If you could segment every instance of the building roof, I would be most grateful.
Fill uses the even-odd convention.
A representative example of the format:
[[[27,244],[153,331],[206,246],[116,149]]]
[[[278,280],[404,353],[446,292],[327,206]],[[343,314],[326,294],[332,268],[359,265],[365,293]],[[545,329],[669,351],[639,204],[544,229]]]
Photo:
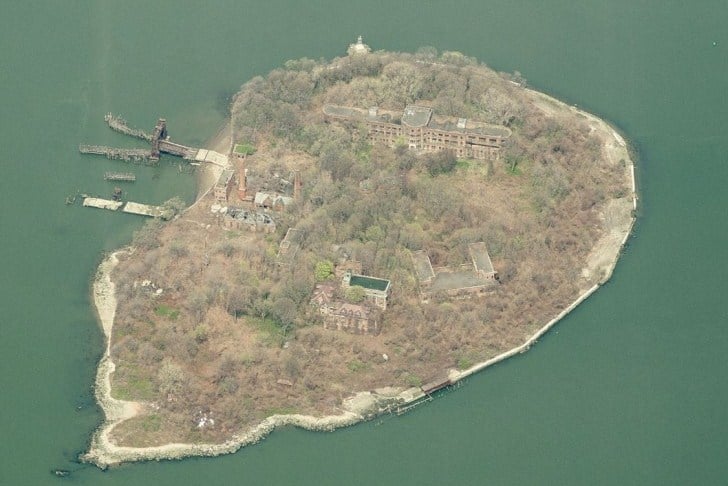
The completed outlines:
[[[326,104],[323,108],[324,114],[331,116],[335,116],[349,118],[353,118],[358,119],[364,116],[363,112],[355,108],[340,106],[336,105]]]
[[[284,265],[290,265],[293,261],[302,241],[303,235],[300,230],[293,228],[289,228],[285,236],[279,246],[279,250],[277,256],[278,263]]]
[[[311,302],[319,305],[320,306],[326,304],[332,303],[335,288],[332,284],[316,284],[311,300]]]
[[[352,286],[360,286],[366,289],[381,291],[385,291],[389,289],[390,282],[389,280],[366,276],[358,275],[352,275],[349,284]]]
[[[292,197],[284,196],[272,193],[257,192],[254,197],[254,204],[261,206],[266,205],[274,206],[278,204],[283,204],[283,206],[288,206],[294,202],[294,200]]]
[[[225,213],[225,217],[245,222],[249,224],[275,224],[270,215],[261,212],[244,210],[240,208],[229,207]]]
[[[411,253],[414,268],[418,279],[422,282],[428,281],[434,278],[435,276],[429,257],[426,252],[422,250],[418,250]]]
[[[370,315],[370,310],[366,307],[361,305],[345,303],[342,303],[338,308],[333,311],[333,315],[348,317],[353,317],[359,319],[368,319]]]
[[[380,110],[376,107],[372,107],[366,111],[358,108],[327,104],[323,108],[324,115],[361,121],[368,121],[399,124],[399,120],[395,113]]]
[[[468,119],[440,116],[435,115],[431,108],[417,105],[408,105],[401,115],[373,107],[368,110],[363,110],[358,108],[326,104],[323,108],[324,115],[361,121],[389,123],[411,127],[425,127],[446,132],[469,133],[494,137],[508,138],[512,133],[509,128]]]
[[[408,105],[405,109],[401,120],[403,125],[404,124],[411,127],[420,127],[427,126],[432,116],[432,108],[414,105]]]
[[[223,170],[218,179],[217,184],[219,186],[226,186],[231,180],[235,172],[231,169],[225,169],[227,170]]]
[[[463,118],[457,119],[449,117],[445,117],[433,116],[428,126],[428,128],[450,132],[470,133],[496,137],[506,138],[510,136],[511,132],[508,128],[484,123]]]
[[[475,287],[482,287],[493,283],[486,279],[478,277],[471,269],[466,271],[442,271],[437,273],[429,291],[433,292],[453,290]]]
[[[469,250],[476,272],[480,271],[487,273],[493,273],[494,269],[485,244],[484,242],[477,242],[469,245]]]

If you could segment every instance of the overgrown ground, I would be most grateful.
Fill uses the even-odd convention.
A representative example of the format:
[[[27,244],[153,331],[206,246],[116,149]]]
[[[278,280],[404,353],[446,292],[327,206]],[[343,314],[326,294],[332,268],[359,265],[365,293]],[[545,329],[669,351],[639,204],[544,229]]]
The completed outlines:
[[[177,441],[219,441],[271,414],[297,411],[317,415],[330,414],[350,393],[385,386],[414,386],[445,374],[448,368],[465,368],[517,345],[601,277],[581,272],[594,245],[608,231],[603,214],[608,203],[628,196],[624,162],[607,156],[604,147],[612,133],[593,130],[586,119],[558,105],[545,103],[523,88],[518,77],[498,74],[462,55],[424,50],[415,55],[382,53],[338,59],[327,65],[303,59],[244,85],[232,105],[236,140],[258,147],[249,162],[251,184],[276,190],[294,169],[301,169],[304,181],[303,201],[277,218],[277,232],[267,235],[222,229],[204,201],[170,224],[152,222],[135,236],[136,251],[118,266],[115,275],[119,304],[112,340],[112,358],[118,366],[112,382],[115,397],[148,402],[147,413],[115,427],[114,438],[122,445],[144,446]],[[326,123],[320,109],[325,102],[398,110],[413,102],[431,105],[438,114],[470,117],[511,128],[514,135],[498,161],[455,160],[451,154],[416,155],[402,147],[393,149],[368,145],[360,127]],[[316,262],[339,260],[344,254],[362,262],[365,273],[392,280],[392,293],[382,333],[376,337],[325,331],[310,304]],[[467,262],[467,245],[485,240],[502,283],[485,297],[455,301],[439,296],[422,305],[408,251],[426,249],[436,267]],[[282,267],[274,262],[279,243],[289,226],[300,229],[305,239],[293,267]],[[202,417],[215,420],[199,428]]]

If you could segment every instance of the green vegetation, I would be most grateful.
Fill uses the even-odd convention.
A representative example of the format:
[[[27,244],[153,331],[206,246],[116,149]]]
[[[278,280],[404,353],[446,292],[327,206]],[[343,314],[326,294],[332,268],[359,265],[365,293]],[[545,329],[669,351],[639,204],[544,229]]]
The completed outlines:
[[[171,320],[176,320],[179,316],[180,310],[171,307],[163,304],[161,304],[155,308],[154,311],[155,314],[160,317],[165,317]]]
[[[458,358],[456,365],[458,370],[463,370],[467,369],[471,367],[475,364],[475,362],[472,357],[468,356],[462,356]]]
[[[366,291],[363,287],[356,285],[352,285],[354,286],[348,287],[345,291],[345,298],[348,302],[356,304],[360,303],[364,301],[366,297]]]
[[[157,414],[151,414],[140,417],[140,426],[144,431],[149,432],[155,432],[160,430],[162,422],[162,417]]]
[[[254,154],[256,150],[254,146],[252,144],[248,143],[237,143],[234,148],[234,152],[237,154],[246,155],[250,155]]]
[[[333,276],[334,266],[332,262],[327,260],[323,260],[316,263],[314,270],[314,277],[317,282],[321,282],[326,280]]]
[[[369,366],[368,364],[358,360],[353,360],[353,361],[348,362],[347,367],[350,371],[355,373],[366,370],[370,367]]]
[[[405,377],[405,381],[408,386],[413,387],[418,387],[422,386],[423,382],[421,378],[419,376],[411,374],[409,374]]]

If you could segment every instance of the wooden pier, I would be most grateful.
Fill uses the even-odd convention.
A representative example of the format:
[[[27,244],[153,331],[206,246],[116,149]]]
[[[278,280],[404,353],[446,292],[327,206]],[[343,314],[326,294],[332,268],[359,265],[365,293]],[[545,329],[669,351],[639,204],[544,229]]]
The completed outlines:
[[[115,116],[111,113],[109,113],[103,118],[111,129],[124,134],[150,142],[152,141],[152,135],[140,129],[132,128],[128,126],[126,121],[123,118]]]
[[[136,176],[134,173],[124,172],[106,172],[104,176],[104,180],[111,181],[133,182],[136,180]]]
[[[151,149],[128,149],[94,145],[79,145],[79,152],[86,154],[102,155],[110,159],[137,162],[146,162],[153,164],[159,161],[162,153],[173,155],[195,163],[211,163],[226,168],[230,165],[227,155],[208,150],[188,146],[170,141],[168,133],[166,119],[159,118],[151,134],[142,130],[129,127],[124,119],[108,113],[105,117],[105,121],[111,129],[124,134],[147,141],[151,144]]]
[[[152,160],[152,155],[149,150],[141,149],[128,149],[94,145],[79,145],[79,151],[84,154],[102,155],[107,157],[109,159],[136,162],[140,162]]]

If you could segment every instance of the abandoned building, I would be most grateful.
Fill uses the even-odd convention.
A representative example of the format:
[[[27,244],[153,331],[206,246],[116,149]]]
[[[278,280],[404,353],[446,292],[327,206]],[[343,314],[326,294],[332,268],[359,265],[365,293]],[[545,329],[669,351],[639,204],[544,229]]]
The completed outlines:
[[[342,288],[346,289],[350,287],[358,286],[363,288],[365,292],[366,301],[383,310],[387,309],[387,301],[391,285],[389,280],[373,277],[355,274],[350,271],[346,271],[342,280]]]
[[[380,311],[367,303],[357,304],[348,303],[335,299],[336,286],[331,283],[321,283],[316,285],[310,303],[316,307],[324,319],[323,326],[326,329],[342,331],[360,334],[377,334],[381,331],[380,320]]]
[[[234,171],[230,169],[224,169],[220,175],[213,189],[214,198],[217,204],[224,205],[228,204],[230,193],[234,184],[233,175],[234,177]]]
[[[316,285],[310,302],[321,310],[322,313],[328,313],[324,310],[331,305],[334,300],[334,295],[336,288],[332,283],[321,283]]]
[[[293,198],[275,193],[257,192],[253,200],[255,208],[277,211],[283,211],[294,202]]]
[[[423,301],[427,301],[432,294],[443,293],[452,297],[463,297],[480,294],[492,289],[498,283],[498,275],[493,266],[484,241],[468,245],[471,262],[456,269],[445,267],[433,268],[429,257],[425,251],[421,250],[411,253],[412,263],[419,283]]]
[[[491,125],[463,118],[441,117],[434,115],[430,107],[415,105],[408,105],[401,114],[380,110],[376,107],[372,107],[367,110],[328,104],[323,107],[323,112],[327,117],[344,121],[364,123],[368,130],[368,136],[371,141],[393,147],[399,144],[406,144],[409,149],[426,152],[434,152],[451,149],[458,158],[470,158],[480,160],[497,159],[504,142],[511,136],[511,131],[506,127]]]
[[[367,306],[347,303],[338,303],[324,319],[324,329],[331,329],[359,334],[379,334],[380,330],[380,322],[376,311]]]
[[[289,228],[280,244],[276,259],[277,265],[290,266],[295,262],[295,257],[300,247],[301,242],[303,238],[303,234],[300,230],[293,228]]]
[[[255,232],[273,233],[276,229],[276,222],[267,214],[255,211],[249,211],[241,208],[229,207],[222,213],[222,218],[221,222],[223,227],[230,229],[242,229]]]

